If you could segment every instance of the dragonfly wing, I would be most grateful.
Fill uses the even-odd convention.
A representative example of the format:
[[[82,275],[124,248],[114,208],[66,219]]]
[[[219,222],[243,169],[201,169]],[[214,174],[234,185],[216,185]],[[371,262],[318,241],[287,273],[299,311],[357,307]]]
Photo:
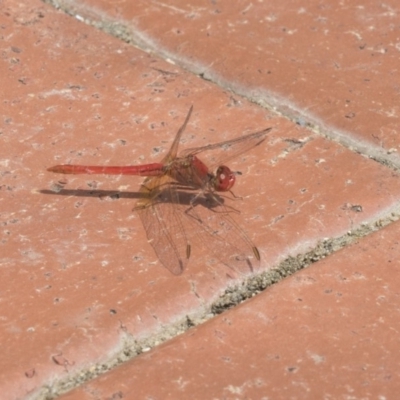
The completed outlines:
[[[147,235],[148,240],[162,264],[175,275],[181,274],[187,265],[190,254],[190,245],[181,219],[182,207],[179,203],[179,196],[170,177],[165,175],[161,177],[151,177],[146,179],[143,183],[140,190],[143,196],[137,203],[134,209],[139,215]]]
[[[193,240],[200,243],[214,257],[229,267],[243,274],[254,271],[259,266],[260,256],[258,250],[248,236],[239,226],[231,216],[236,212],[223,204],[223,199],[213,193],[208,193],[205,197],[194,204],[185,214],[197,236],[193,236]]]
[[[183,124],[178,131],[175,137],[170,149],[161,162],[161,163],[165,164],[170,162],[174,159],[175,159],[177,154],[178,148],[182,134],[186,128],[187,125],[193,110],[193,104],[190,108],[188,113]]]
[[[198,155],[204,152],[201,156],[201,159],[206,162],[210,169],[213,170],[217,167],[225,164],[236,157],[259,145],[266,139],[266,135],[270,132],[272,128],[268,128],[261,131],[242,136],[231,140],[205,146],[183,150],[179,155],[180,159],[192,155]]]

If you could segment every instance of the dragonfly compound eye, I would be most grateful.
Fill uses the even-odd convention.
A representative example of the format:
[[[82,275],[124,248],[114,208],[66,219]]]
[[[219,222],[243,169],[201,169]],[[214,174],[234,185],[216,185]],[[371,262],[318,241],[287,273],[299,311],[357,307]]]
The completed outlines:
[[[233,186],[235,182],[235,174],[231,171],[229,167],[225,166],[221,166],[217,169],[216,178],[216,185],[215,189],[218,191],[229,191]]]

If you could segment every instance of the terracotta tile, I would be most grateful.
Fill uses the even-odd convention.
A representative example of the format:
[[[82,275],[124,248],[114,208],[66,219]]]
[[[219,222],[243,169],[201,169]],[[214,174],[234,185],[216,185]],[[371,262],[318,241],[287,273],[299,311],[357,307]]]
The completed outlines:
[[[229,203],[242,212],[234,217],[260,249],[262,261],[257,274],[267,272],[287,258],[312,249],[327,237],[326,251],[330,251],[332,238],[340,236],[346,243],[348,232],[369,223],[371,227],[388,222],[397,211],[400,184],[396,173],[339,145],[271,113],[172,64],[147,54],[34,0],[27,2],[3,1],[0,23],[3,40],[0,85],[2,89],[1,154],[1,199],[0,340],[5,350],[0,361],[0,380],[4,398],[42,397],[71,387],[185,330],[192,324],[210,318],[213,304],[226,289],[239,285],[233,297],[250,296],[257,290],[240,275],[211,260],[206,247],[194,248],[189,266],[182,276],[174,276],[161,266],[147,240],[139,219],[132,210],[141,177],[58,176],[47,172],[45,168],[58,163],[131,164],[159,161],[167,151],[191,104],[195,109],[181,147],[199,146],[232,138],[270,126],[274,128],[263,145],[231,162],[232,169],[242,171],[234,192],[241,199]],[[296,267],[280,274],[293,272]]]
[[[399,13],[397,0],[390,0],[383,3],[370,0],[357,4],[346,2],[326,1],[322,3],[318,0],[270,3],[265,1],[251,2],[246,1],[222,2],[204,0],[132,1],[87,0],[83,2],[60,1],[68,10],[92,21],[125,38],[129,38],[144,48],[162,54],[188,69],[261,104],[275,108],[287,116],[302,123],[314,125],[328,135],[373,157],[400,165],[398,130],[399,110],[398,101],[399,85],[396,79],[400,45],[398,33]]]
[[[254,298],[146,354],[62,397],[63,400],[120,398],[183,399],[191,398],[218,399],[289,399],[396,398],[400,388],[400,350],[399,321],[400,251],[399,243],[400,225],[398,222],[323,260],[276,285]]]

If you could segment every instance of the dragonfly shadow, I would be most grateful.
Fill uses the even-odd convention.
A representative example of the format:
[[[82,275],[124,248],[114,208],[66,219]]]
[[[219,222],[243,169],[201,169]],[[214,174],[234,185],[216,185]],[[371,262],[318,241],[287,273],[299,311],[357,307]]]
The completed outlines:
[[[171,192],[167,186],[163,189],[159,190],[157,194],[153,200],[154,204],[167,203],[175,204],[178,203],[182,206],[186,206],[189,208],[200,206],[212,210],[225,204],[225,199],[213,191],[213,193],[202,193],[196,190],[182,186],[174,190],[175,196],[171,196]],[[56,190],[42,189],[38,192],[45,195],[84,197],[98,198],[125,199],[148,199],[149,197],[147,193],[138,191],[134,192],[125,192],[109,190],[105,190],[69,189],[60,189]]]
[[[114,199],[124,198],[131,199],[137,199],[146,197],[142,193],[138,192],[126,192],[106,190],[102,190],[70,189],[62,189],[57,191],[48,189],[43,189],[38,192],[45,195],[68,196],[81,197],[104,198],[108,197]]]
[[[125,192],[110,190],[65,189],[61,187],[40,190],[39,193],[46,195],[83,197],[121,199],[137,199],[133,211],[138,213],[150,243],[163,264],[175,275],[181,274],[189,259],[191,251],[204,246],[213,260],[218,260],[234,271],[245,274],[256,269],[260,259],[259,252],[247,235],[238,225],[232,216],[241,212],[227,204],[232,198],[210,191],[195,189],[174,182],[170,182],[156,188],[146,187],[142,186],[141,190],[134,192],[130,191]]]

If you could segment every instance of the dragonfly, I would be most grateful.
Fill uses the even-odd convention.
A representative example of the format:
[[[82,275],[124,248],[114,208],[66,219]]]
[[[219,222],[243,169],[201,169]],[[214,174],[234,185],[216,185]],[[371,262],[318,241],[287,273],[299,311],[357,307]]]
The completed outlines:
[[[231,215],[241,212],[226,204],[227,196],[222,193],[230,192],[234,200],[238,199],[231,190],[235,183],[238,172],[232,171],[225,163],[263,143],[272,127],[227,141],[183,150],[178,155],[178,147],[193,110],[191,106],[184,122],[178,131],[168,152],[160,162],[140,165],[120,166],[76,165],[64,164],[51,167],[46,170],[54,173],[69,174],[133,175],[146,177],[139,189],[139,198],[133,210],[138,213],[146,233],[148,240],[162,264],[175,275],[180,275],[186,268],[192,253],[192,247],[203,246],[216,259],[240,273],[252,271],[260,262],[260,252],[244,230],[240,227]]]

